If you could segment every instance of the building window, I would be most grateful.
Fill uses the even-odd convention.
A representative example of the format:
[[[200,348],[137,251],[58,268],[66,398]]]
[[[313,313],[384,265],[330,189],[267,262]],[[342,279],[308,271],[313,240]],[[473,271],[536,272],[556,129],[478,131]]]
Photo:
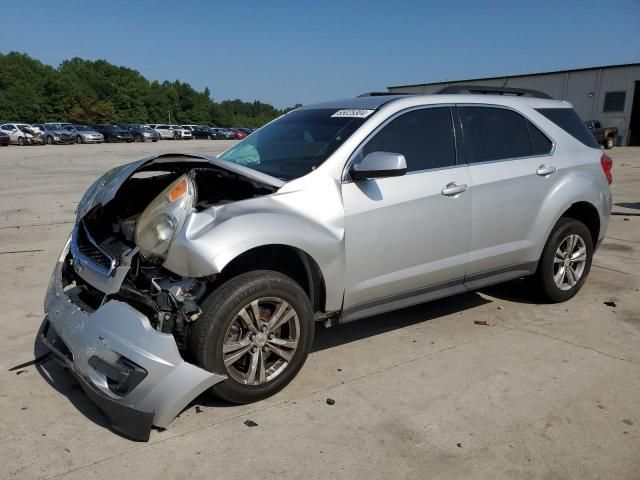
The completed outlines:
[[[606,92],[605,96],[603,112],[620,112],[624,110],[626,95],[626,91],[618,91],[614,92]]]

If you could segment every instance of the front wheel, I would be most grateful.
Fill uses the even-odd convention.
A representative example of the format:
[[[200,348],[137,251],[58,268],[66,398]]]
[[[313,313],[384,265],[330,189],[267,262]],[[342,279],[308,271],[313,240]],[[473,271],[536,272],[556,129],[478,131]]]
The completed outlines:
[[[561,218],[556,225],[545,245],[536,273],[537,281],[544,296],[551,302],[562,302],[570,299],[578,292],[584,283],[590,270],[593,254],[593,241],[590,232],[583,222],[570,218]]]
[[[76,143],[81,144],[83,143],[83,137],[79,135],[76,138]]]
[[[51,136],[47,136],[46,138],[46,142],[48,145],[52,145],[53,143],[53,138]]]
[[[613,137],[608,137],[605,142],[605,149],[612,149],[614,146],[615,141]]]
[[[23,137],[19,137],[18,139],[18,143],[20,146],[24,146],[25,144],[25,138]]]
[[[198,364],[208,371],[226,374],[229,378],[211,388],[213,395],[230,402],[242,404],[258,401],[274,394],[286,386],[296,375],[303,365],[311,348],[314,332],[313,310],[308,297],[302,288],[289,277],[274,271],[261,270],[240,275],[228,281],[212,292],[202,304],[203,313],[197,321],[191,334],[191,350]]]

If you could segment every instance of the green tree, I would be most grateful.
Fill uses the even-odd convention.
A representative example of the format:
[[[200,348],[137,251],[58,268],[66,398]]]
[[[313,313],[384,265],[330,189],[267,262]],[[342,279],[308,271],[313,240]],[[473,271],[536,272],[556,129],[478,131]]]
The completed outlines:
[[[141,123],[168,122],[170,113],[172,123],[258,127],[291,109],[283,111],[259,101],[245,102],[237,99],[215,103],[208,87],[200,92],[187,83],[176,80],[172,82],[149,81],[136,70],[111,64],[105,60],[86,60],[77,57],[64,61],[56,68],[44,64],[21,53],[11,52],[5,55],[0,53],[0,119],[30,122],[63,121],[67,120],[80,123]]]

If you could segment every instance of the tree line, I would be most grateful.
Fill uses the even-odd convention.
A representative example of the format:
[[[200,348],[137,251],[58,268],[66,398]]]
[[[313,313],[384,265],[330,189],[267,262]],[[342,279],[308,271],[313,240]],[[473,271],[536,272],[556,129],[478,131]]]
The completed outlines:
[[[43,63],[23,53],[12,52],[0,55],[0,120],[34,123],[64,121],[89,124],[110,123],[168,123],[170,111],[172,124],[204,124],[224,127],[233,126],[259,127],[285,112],[270,105],[258,101],[244,102],[238,99],[214,102],[208,88],[198,92],[186,82],[150,81],[135,70],[111,64],[104,60],[91,61],[76,57],[62,62],[57,68]]]

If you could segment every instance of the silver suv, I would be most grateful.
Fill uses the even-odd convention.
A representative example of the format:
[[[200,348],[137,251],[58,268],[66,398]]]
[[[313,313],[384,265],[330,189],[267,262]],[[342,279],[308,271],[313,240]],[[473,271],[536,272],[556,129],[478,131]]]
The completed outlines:
[[[605,236],[610,214],[611,159],[604,154],[570,104],[530,91],[493,91],[470,94],[459,91],[435,95],[373,95],[303,107],[280,117],[217,157],[174,154],[151,157],[109,171],[92,185],[79,203],[75,225],[56,266],[45,301],[46,315],[39,337],[74,374],[117,431],[135,439],[148,439],[150,426],[165,427],[196,396],[208,390],[228,402],[245,403],[264,398],[283,388],[300,370],[312,346],[316,320],[335,325],[529,275],[551,303],[567,300],[577,293],[588,276],[594,251]]]

